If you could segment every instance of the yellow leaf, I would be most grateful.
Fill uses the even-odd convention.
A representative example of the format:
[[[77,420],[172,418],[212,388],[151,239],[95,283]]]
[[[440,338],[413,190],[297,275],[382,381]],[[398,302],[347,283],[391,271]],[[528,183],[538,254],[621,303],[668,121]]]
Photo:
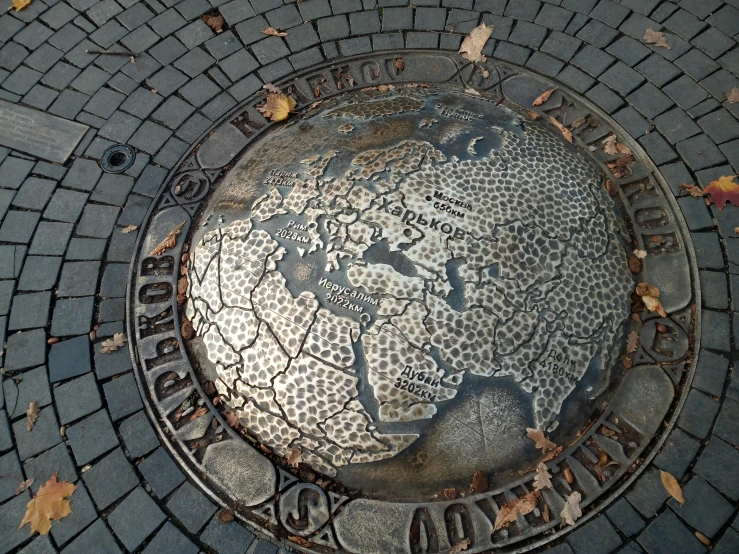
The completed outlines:
[[[25,515],[19,529],[29,522],[31,533],[38,532],[43,535],[48,535],[51,527],[51,518],[58,521],[72,513],[70,503],[66,498],[72,495],[77,488],[74,484],[63,481],[57,482],[58,470],[39,490],[35,497],[28,503]]]
[[[488,27],[483,23],[472,30],[469,35],[464,38],[461,45],[458,53],[464,58],[475,63],[482,61],[481,51],[493,31],[493,26]]]
[[[8,9],[16,8],[15,9],[16,13],[17,12],[23,9],[28,6],[31,2],[33,0],[12,0],[12,7]]]
[[[264,106],[260,107],[260,111],[266,115],[273,121],[277,122],[285,120],[294,109],[296,105],[296,102],[292,96],[281,94],[271,93],[267,95],[267,100]]]
[[[682,505],[685,503],[685,500],[680,486],[675,477],[671,474],[667,472],[660,470],[660,475],[662,483],[666,491],[676,500]]]

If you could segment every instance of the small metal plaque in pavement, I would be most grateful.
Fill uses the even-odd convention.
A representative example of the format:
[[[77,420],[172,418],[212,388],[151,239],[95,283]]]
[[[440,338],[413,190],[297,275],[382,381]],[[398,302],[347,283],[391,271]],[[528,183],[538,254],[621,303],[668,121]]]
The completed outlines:
[[[89,127],[85,125],[67,120],[33,109],[21,106],[0,100],[0,145],[43,158],[47,160],[59,163],[64,163],[84,136]]]

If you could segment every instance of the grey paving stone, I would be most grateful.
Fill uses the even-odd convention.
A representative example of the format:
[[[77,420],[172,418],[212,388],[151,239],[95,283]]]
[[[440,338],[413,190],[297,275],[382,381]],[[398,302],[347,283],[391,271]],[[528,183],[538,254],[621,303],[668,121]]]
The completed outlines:
[[[702,350],[698,362],[694,379],[693,386],[714,396],[721,396],[725,377],[728,369],[729,361],[723,357],[708,351]],[[701,283],[702,289],[710,287],[714,292],[722,286],[726,305],[722,308],[728,308],[728,297],[726,289],[726,278],[724,273],[701,271]],[[717,281],[713,283],[710,281]]]
[[[29,243],[32,235],[36,227],[40,214],[34,212],[10,211],[6,214],[0,229],[0,241],[15,243],[25,244]]]
[[[733,167],[735,172],[739,172],[739,140],[735,140],[730,142],[724,143],[719,146],[721,150]]]
[[[53,345],[49,353],[49,369],[50,381],[53,383],[90,372],[91,368],[89,348],[89,337],[85,335],[75,338],[62,341]]]
[[[35,164],[32,161],[10,156],[5,159],[0,166],[0,187],[10,189],[18,189],[27,177]]]
[[[737,43],[715,27],[710,27],[691,40],[692,44],[698,48],[713,59],[717,58],[734,46]]]
[[[722,272],[701,271],[700,277],[703,305],[710,308],[717,309],[728,309],[729,305],[726,275]],[[720,396],[723,383],[723,377],[720,383],[715,383],[711,388],[713,396]],[[706,382],[702,386],[708,386]]]
[[[255,537],[251,532],[235,522],[227,523],[222,523],[214,516],[200,537],[203,542],[221,554],[245,554]]]
[[[258,70],[259,77],[265,82],[274,82],[289,74],[294,70],[286,58],[282,58],[282,59],[267,65]],[[206,112],[207,107],[203,111],[204,115],[212,119],[216,117],[213,113]],[[336,43],[332,43],[334,46]]]
[[[495,52],[495,57],[521,65],[525,65],[531,54],[531,50],[527,48],[506,42],[500,41],[497,46]]]
[[[125,290],[128,272],[129,264],[109,264],[105,269],[100,288],[100,295],[107,298],[116,297],[123,297],[125,294]]]
[[[26,419],[20,419],[13,424],[13,432],[19,457],[22,461],[41,453],[60,443],[62,438],[59,432],[59,425],[53,407],[49,406],[41,409],[37,420],[31,431],[27,431],[27,424]]]
[[[73,119],[77,116],[84,106],[89,100],[90,96],[68,89],[66,89],[60,94],[49,109],[49,113],[68,119]]]
[[[607,509],[606,513],[611,522],[627,537],[631,537],[637,534],[643,530],[645,526],[645,522],[638,513],[624,497],[617,501],[609,508]]]
[[[168,521],[157,533],[144,550],[142,554],[168,554],[175,551],[179,554],[198,554],[199,548],[194,544],[173,525]]]
[[[589,90],[585,95],[597,104],[608,113],[612,113],[624,104],[623,100],[617,95],[607,86],[601,83]]]
[[[62,551],[62,554],[120,554],[121,550],[117,545],[112,535],[104,523],[102,519],[98,519],[82,533]]]
[[[14,42],[10,42],[1,48],[0,49],[0,67],[4,68],[11,72],[18,68],[29,54],[28,50],[22,46]]]
[[[636,482],[632,489],[626,493],[625,497],[629,502],[640,514],[646,518],[651,518],[662,505],[668,497],[668,493],[662,484],[659,472],[653,468],[649,468],[644,473]]]
[[[24,23],[13,17],[9,14],[0,17],[0,41],[7,42],[11,38],[19,31],[24,28]]]
[[[43,44],[53,33],[50,29],[37,21],[33,21],[21,31],[14,36],[13,40],[30,50],[34,50]]]
[[[163,124],[171,129],[176,129],[194,112],[194,108],[176,96],[172,96],[165,101],[151,116],[153,120]],[[150,132],[146,129],[146,122],[141,129],[142,132]]]
[[[311,21],[316,20],[322,17],[330,16],[332,13],[328,0],[306,0],[298,4],[299,10],[304,21]]]
[[[119,15],[117,18],[127,29],[131,31],[142,25],[154,17],[155,14],[147,7],[145,3],[136,3]]]
[[[229,93],[238,101],[242,101],[258,90],[262,88],[263,84],[256,75],[251,74],[228,89]],[[300,68],[296,65],[298,57],[308,64],[305,67],[323,60],[323,56],[318,50],[318,56],[317,61],[310,62],[311,59],[316,59],[309,52],[317,50],[317,48],[313,48],[290,57],[296,59],[296,62],[293,62],[293,68],[298,69]],[[189,142],[188,139],[182,136],[183,139]]]
[[[675,160],[677,157],[674,151],[664,139],[657,133],[649,133],[640,138],[639,142],[647,151],[652,160],[659,165]]]
[[[348,37],[350,33],[349,23],[346,15],[331,16],[317,20],[317,29],[322,41],[328,41]],[[407,12],[392,12],[384,14],[383,23],[383,31],[386,31],[403,28],[407,29],[412,28],[412,11],[408,8],[399,8],[408,10]],[[391,23],[392,18],[398,17],[397,23]],[[389,8],[390,11],[398,8]]]
[[[111,337],[116,333],[124,333],[124,328],[123,321],[118,321],[114,322],[110,322],[99,325],[97,332],[97,336],[102,339],[106,338]]]
[[[420,30],[443,30],[445,26],[447,15],[447,10],[443,8],[417,8],[415,12],[415,19],[414,28]],[[379,32],[380,28],[379,18],[375,12],[363,12],[350,15],[350,24],[352,32],[356,34],[366,32]]]
[[[189,531],[194,534],[198,533],[201,530],[216,511],[216,506],[211,502],[198,490],[187,481],[175,491],[167,502],[167,507],[172,513],[184,526]]]
[[[678,426],[688,432],[700,438],[707,437],[719,408],[719,404],[712,398],[696,390],[691,390],[688,395],[687,400],[678,419]]]
[[[102,406],[102,402],[95,377],[92,373],[88,373],[83,376],[55,387],[54,392],[55,401],[61,424],[67,424],[79,419],[96,411]]]
[[[639,13],[632,13],[627,19],[619,28],[620,31],[629,36],[637,40],[641,40],[647,29],[651,28],[656,31],[662,30],[663,26]]]
[[[85,486],[81,482],[77,488],[69,498],[72,511],[69,515],[52,525],[51,534],[56,544],[63,547],[67,542],[93,522],[97,518],[97,514]]]
[[[71,238],[67,252],[66,259],[71,260],[101,260],[106,246],[106,241],[102,239],[93,239]]]
[[[44,86],[37,84],[23,97],[23,103],[24,103],[44,111],[49,107],[58,96],[58,92]]]
[[[714,546],[712,550],[712,554],[730,554],[739,551],[739,534],[733,528],[728,528],[724,534]]]
[[[598,21],[591,19],[576,35],[577,37],[598,48],[604,48],[610,44],[619,35],[618,31]]]
[[[3,82],[2,87],[9,91],[21,95],[26,94],[41,78],[44,75],[38,71],[29,68],[25,66],[21,66],[11,73]]]
[[[130,356],[126,348],[119,349],[111,353],[105,354],[100,353],[101,346],[99,342],[94,347],[94,354],[95,370],[98,380],[104,379],[128,371],[132,368]]]
[[[71,261],[65,263],[62,271],[62,275],[59,284],[57,295],[61,297],[74,296],[87,296],[94,295],[97,288],[98,275],[100,268],[100,263],[96,261]]]
[[[214,36],[213,32],[200,18],[176,32],[176,36],[185,47],[189,50],[198,46],[210,38]],[[234,25],[236,21],[230,21],[224,13],[225,6],[230,5],[226,4],[219,7],[221,13],[230,25]],[[238,2],[231,2],[230,4],[237,4],[245,7],[247,10],[252,10],[248,3]]]
[[[58,90],[63,90],[69,85],[80,72],[79,69],[63,62],[58,62],[41,80],[42,83]]]
[[[585,47],[576,54],[572,59],[572,63],[596,78],[602,73],[615,61],[615,58],[599,49],[589,45],[585,45]]]
[[[121,376],[103,385],[103,388],[109,412],[114,422],[142,408],[142,404],[140,394],[133,375],[134,374],[130,373]]]
[[[46,360],[46,334],[43,329],[35,329],[33,330],[16,333],[7,338],[7,343],[5,361],[5,367],[6,371],[10,371],[28,368],[38,366],[44,364]]]
[[[143,124],[131,138],[129,142],[132,146],[151,154],[155,154],[172,134],[172,132],[161,126],[146,120]]]
[[[202,15],[204,13],[212,9],[212,6],[205,0],[185,0],[176,4],[176,8],[186,20],[191,20]]]
[[[701,130],[691,118],[680,108],[675,108],[660,115],[654,119],[655,124],[659,130],[670,142],[674,144],[701,132]]]
[[[567,540],[575,554],[608,554],[613,551],[622,544],[621,539],[606,517],[602,516],[593,519],[580,528],[569,535]]]
[[[191,77],[195,77],[217,61],[203,50],[197,48],[190,51],[175,62],[174,61],[174,66]]]
[[[56,554],[57,551],[48,537],[40,536],[18,552],[20,554]]]
[[[25,416],[26,411],[32,401],[36,401],[41,408],[51,403],[51,393],[46,368],[44,365],[21,373],[15,373],[11,379],[6,379],[3,383],[5,402],[8,414],[11,419]]]
[[[131,465],[121,449],[117,448],[96,463],[87,471],[83,474],[83,478],[98,509],[102,511],[138,485],[139,481]]]
[[[149,21],[148,24],[159,36],[164,37],[172,33],[186,24],[186,20],[174,9],[169,9],[158,15]]]
[[[544,4],[538,14],[534,22],[558,31],[565,31],[570,21],[574,15],[572,11],[558,7],[552,4]]]
[[[5,451],[10,450],[14,446],[10,428],[8,418],[5,410],[0,409],[0,450]]]
[[[151,487],[157,497],[163,498],[168,495],[183,482],[185,481],[185,477],[172,459],[161,446],[156,450],[137,466],[139,470]]]
[[[19,483],[15,481],[10,477],[14,477],[19,481],[24,480],[24,475],[16,451],[13,450],[0,457],[0,473],[6,477],[0,481],[0,503],[17,495],[15,491]]]
[[[694,79],[698,81],[708,76],[720,67],[714,60],[697,49],[693,48],[675,61],[675,65],[680,68]]]
[[[164,514],[155,503],[141,487],[137,487],[108,515],[108,522],[116,535],[126,548],[131,551],[138,547],[166,518]]]
[[[533,49],[538,49],[542,44],[547,34],[546,28],[540,26],[535,24],[524,21],[518,21],[512,31],[508,40],[513,43]]]
[[[119,428],[120,435],[130,456],[136,458],[146,455],[159,445],[160,443],[145,413],[142,409],[121,422]]]
[[[15,283],[11,279],[6,281],[0,281],[0,315],[4,316],[9,314],[10,310],[11,301],[13,293]]]
[[[10,551],[28,539],[29,535],[27,528],[18,528],[18,514],[24,513],[31,496],[26,492],[24,492],[4,504],[0,505],[0,552],[4,554]]]
[[[675,499],[669,499],[668,504],[673,511],[690,526],[696,529],[708,537],[712,539],[734,513],[733,506],[728,502],[711,486],[699,477],[695,477],[682,487],[685,502],[682,506]]]
[[[662,90],[674,100],[679,105],[684,109],[689,109],[696,105],[707,97],[707,92],[688,76],[685,75],[665,86]]]
[[[689,167],[695,171],[715,166],[725,162],[725,158],[722,153],[712,140],[704,133],[699,135],[679,142],[676,147],[679,152]]]
[[[18,291],[39,291],[50,290],[55,284],[61,265],[62,257],[42,256],[27,256],[18,285]]]
[[[93,189],[102,174],[102,170],[96,161],[81,158],[77,158],[62,182],[62,186],[82,190],[89,191]]]
[[[95,189],[90,198],[93,201],[119,206],[123,205],[134,184],[134,179],[126,175],[105,173],[100,179]]]
[[[58,337],[84,334],[90,332],[92,321],[92,315],[94,307],[94,296],[87,297],[57,299],[53,312],[51,334]]]
[[[127,49],[135,54],[140,54],[148,49],[161,39],[156,33],[147,26],[140,26],[121,40],[121,42]]]
[[[605,50],[625,64],[632,67],[646,58],[651,52],[648,48],[641,43],[629,37],[622,36],[605,49]]]
[[[276,8],[280,6],[281,4],[280,0],[251,0],[252,8],[253,6],[255,13],[260,14],[269,11]]]
[[[714,435],[718,436],[730,443],[734,445],[739,445],[739,421],[737,417],[739,414],[739,402],[730,398],[726,398],[723,402],[714,430]]]
[[[705,547],[701,544],[691,531],[684,526],[671,510],[667,510],[657,517],[637,539],[640,544],[648,554],[673,554],[677,552],[688,554],[700,554],[706,551]]]
[[[103,238],[109,237],[114,225],[120,209],[113,206],[107,206],[87,204],[84,209],[83,214],[76,231],[78,235],[90,237]]]
[[[83,420],[71,426],[65,431],[76,462],[80,466],[86,464],[110,450],[118,446],[118,440],[106,411],[103,409],[89,416]]]
[[[88,112],[103,118],[109,118],[125,98],[125,95],[109,89],[101,88],[92,97],[89,102],[85,105],[84,109]]]
[[[46,326],[47,322],[51,295],[49,291],[14,296],[8,329],[11,330],[22,330]]]
[[[714,141],[719,144],[739,138],[739,122],[726,110],[720,109],[699,119],[698,123],[709,136]]]
[[[445,30],[461,34],[468,34],[477,26],[479,18],[479,13],[464,9],[451,9],[448,15]],[[403,8],[395,8],[398,9],[405,9]]]
[[[26,246],[22,245],[0,245],[0,275],[4,279],[11,279],[19,277],[26,251]]]
[[[57,189],[50,201],[43,215],[45,219],[53,220],[71,223],[76,222],[87,200],[88,195],[84,193],[63,189]]]
[[[535,51],[529,59],[526,65],[542,73],[553,77],[557,75],[564,66],[564,62],[558,60],[540,52]]]
[[[23,464],[26,475],[35,477],[36,481],[40,483],[44,483],[58,471],[58,481],[64,481],[75,482],[78,478],[73,462],[65,444],[61,443],[35,457],[26,460]]]
[[[123,319],[125,304],[125,299],[117,298],[119,299],[106,299],[100,303],[98,313],[98,322],[113,321]]]

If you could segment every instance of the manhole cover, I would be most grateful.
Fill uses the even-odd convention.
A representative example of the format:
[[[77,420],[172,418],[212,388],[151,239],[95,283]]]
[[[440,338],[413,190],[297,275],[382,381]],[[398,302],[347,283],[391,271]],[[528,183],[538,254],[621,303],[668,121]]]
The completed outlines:
[[[141,366],[140,380],[180,459],[209,490],[247,521],[296,548],[364,553],[443,552],[465,540],[470,553],[510,545],[528,549],[543,539],[536,535],[559,527],[565,502],[579,497],[583,509],[637,471],[675,409],[692,363],[691,264],[678,213],[647,158],[607,120],[568,92],[557,91],[533,113],[532,100],[551,85],[493,62],[476,74],[441,54],[405,54],[404,65],[370,58],[299,77],[280,88],[296,97],[301,108],[286,124],[272,125],[256,109],[265,98],[257,97],[224,120],[172,176],[152,214],[142,240],[131,300],[131,334]],[[537,507],[515,521],[494,527],[501,508],[527,495]],[[658,289],[662,308],[649,310],[634,291],[641,282]],[[440,78],[418,84],[396,68],[417,66]],[[545,462],[553,484],[538,492],[536,466]]]

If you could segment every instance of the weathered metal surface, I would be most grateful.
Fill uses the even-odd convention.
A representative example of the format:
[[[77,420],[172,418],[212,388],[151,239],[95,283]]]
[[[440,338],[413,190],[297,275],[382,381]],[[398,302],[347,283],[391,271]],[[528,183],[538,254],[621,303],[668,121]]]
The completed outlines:
[[[0,145],[40,157],[53,162],[64,163],[72,153],[89,128],[88,126],[33,109],[0,100]]]
[[[491,60],[482,73],[444,54],[404,53],[406,71],[399,73],[393,55],[358,58],[305,73],[280,86],[298,99],[297,114],[277,128],[254,109],[264,98],[256,96],[228,116],[167,181],[141,237],[137,267],[130,288],[131,346],[139,368],[138,379],[178,458],[218,498],[238,508],[237,514],[272,536],[299,536],[320,551],[325,547],[358,554],[440,552],[469,538],[469,552],[533,545],[539,534],[558,526],[565,497],[577,490],[585,510],[634,471],[634,460],[647,455],[692,366],[692,346],[697,327],[688,306],[694,296],[693,269],[681,219],[667,188],[639,148],[604,116],[567,91],[558,90],[530,117],[531,101],[552,84]],[[543,492],[539,509],[505,529],[491,532],[499,507],[529,491],[540,454],[525,435],[526,427],[539,427],[566,449],[547,463],[555,488]],[[644,311],[631,318],[632,290],[639,281],[658,285],[668,317]],[[612,135],[631,147],[635,158],[625,173],[609,171],[601,142]],[[248,439],[272,454],[267,457],[228,426],[198,380],[215,380],[220,408],[238,415]],[[491,475],[490,492],[450,500],[439,493],[446,488],[466,489],[476,468]],[[335,480],[302,471],[295,477],[284,457],[299,450],[303,465]],[[647,250],[640,274],[632,275],[625,262],[634,250]],[[184,223],[173,248],[156,255],[151,252],[175,228]],[[180,328],[191,319],[196,337],[186,348]],[[573,145],[566,142],[549,118],[573,129]],[[469,85],[488,92],[481,98],[462,91]],[[323,104],[308,109],[319,92]],[[180,266],[187,244],[189,261]],[[561,476],[569,468],[573,483]]]

